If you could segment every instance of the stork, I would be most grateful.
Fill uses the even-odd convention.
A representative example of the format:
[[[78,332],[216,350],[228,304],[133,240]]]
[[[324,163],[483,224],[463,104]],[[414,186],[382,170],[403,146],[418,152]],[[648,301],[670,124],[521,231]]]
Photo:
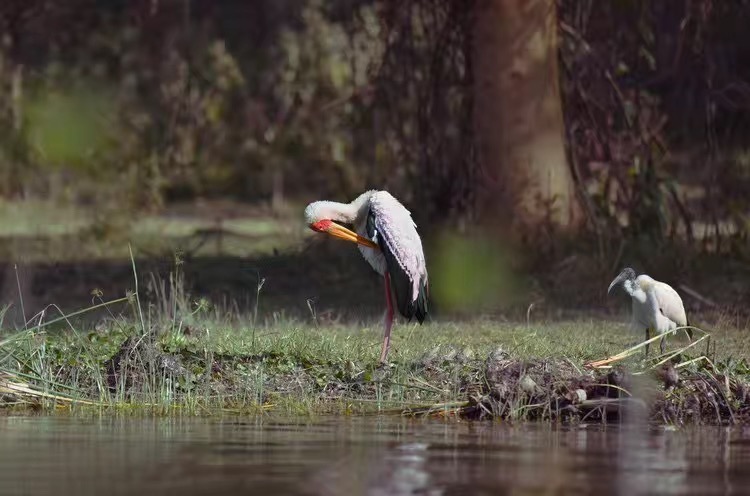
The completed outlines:
[[[651,329],[659,335],[681,326],[689,326],[682,300],[678,293],[669,285],[663,282],[657,281],[645,274],[637,275],[631,267],[625,267],[609,286],[608,295],[616,285],[621,284],[623,288],[630,296],[632,300],[632,315],[631,326],[637,329],[645,329],[647,342],[650,338]],[[660,350],[663,355],[665,349],[665,340],[663,336],[660,342]],[[650,346],[646,344],[645,349],[646,357]],[[692,331],[688,328],[688,335],[692,337]]]
[[[381,363],[385,363],[390,347],[390,337],[394,314],[393,297],[402,316],[410,320],[415,316],[421,325],[427,314],[428,286],[428,275],[421,241],[410,213],[399,201],[386,191],[368,190],[350,203],[341,203],[330,201],[317,201],[309,204],[304,211],[306,223],[312,230],[330,235],[337,238],[356,243],[362,255],[375,271],[384,278],[386,309],[383,341],[380,358]],[[356,232],[352,231],[339,223],[351,224]]]

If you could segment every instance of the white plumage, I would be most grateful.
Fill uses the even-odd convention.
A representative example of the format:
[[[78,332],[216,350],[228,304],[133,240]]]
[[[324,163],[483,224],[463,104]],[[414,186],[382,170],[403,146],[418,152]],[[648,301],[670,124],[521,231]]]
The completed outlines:
[[[387,307],[384,338],[381,361],[385,361],[390,344],[390,331],[393,315],[391,297],[394,292],[399,312],[408,319],[415,317],[421,324],[427,315],[428,275],[421,241],[410,213],[399,201],[386,191],[370,190],[358,196],[355,200],[348,204],[328,201],[319,201],[309,204],[305,210],[305,221],[315,231],[327,233],[345,240],[356,242],[362,255],[377,273],[384,276]],[[335,223],[337,222],[353,225],[356,234]]]
[[[411,285],[411,300],[415,302],[418,298],[421,284],[427,284],[427,275],[426,264],[421,241],[410,213],[399,201],[386,191],[372,191],[369,202],[370,218],[374,223],[374,232],[370,235],[366,221],[357,226],[357,232],[368,237],[380,245],[383,241],[393,255],[394,260],[405,274]],[[387,261],[383,252],[376,252],[377,262],[371,261],[373,251],[360,245],[359,249],[377,272],[384,276],[384,262],[387,267]]]
[[[637,276],[633,268],[625,268],[611,283],[608,289],[608,294],[619,282],[632,299],[632,312],[631,327],[637,330],[646,330],[646,340],[650,339],[650,330],[658,334],[663,334],[676,328],[689,325],[681,297],[671,286],[663,282],[657,281],[645,274]],[[663,354],[665,350],[665,341],[663,337],[660,342],[660,349]],[[648,354],[648,345],[646,345],[646,354]],[[689,335],[693,334],[688,330]]]

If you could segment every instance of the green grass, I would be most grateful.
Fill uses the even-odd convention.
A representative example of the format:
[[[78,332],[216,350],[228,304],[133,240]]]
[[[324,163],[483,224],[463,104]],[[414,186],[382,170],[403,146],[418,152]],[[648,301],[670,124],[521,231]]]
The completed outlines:
[[[286,414],[334,413],[363,413],[424,407],[466,401],[467,392],[486,383],[487,357],[501,349],[516,363],[566,363],[584,375],[583,363],[613,355],[640,341],[623,324],[601,321],[578,321],[513,324],[489,320],[395,325],[389,367],[377,367],[382,330],[379,324],[317,327],[310,324],[285,321],[255,327],[249,319],[227,322],[226,313],[181,299],[158,309],[147,306],[142,319],[113,317],[95,329],[78,329],[65,318],[53,324],[13,333],[7,331],[0,340],[0,393],[5,392],[2,381],[25,384],[36,394],[5,394],[9,404],[47,409],[64,407],[177,414],[207,414],[224,412],[276,412]],[[747,345],[739,335],[728,329],[715,332],[713,360],[739,371],[743,361],[727,359],[746,355]],[[119,352],[123,357],[115,380],[110,376],[112,360]],[[641,366],[641,353],[627,360],[631,367]],[[685,343],[683,338],[671,338],[670,349]]]
[[[209,255],[237,256],[242,257],[273,253],[273,249],[282,250],[296,244],[305,236],[311,235],[299,221],[295,210],[275,217],[260,209],[239,205],[209,206],[204,211],[190,208],[159,214],[141,213],[134,217],[122,210],[112,209],[105,211],[81,208],[49,201],[33,200],[7,202],[0,200],[0,237],[8,240],[0,250],[0,260],[17,261],[20,257],[27,263],[37,261],[88,261],[96,259],[123,260],[128,259],[127,244],[131,243],[139,253],[151,255],[168,255],[176,251],[189,252],[194,256]]]
[[[0,200],[0,236],[4,237],[21,236],[36,236],[41,235],[52,236],[78,233],[90,223],[84,211],[74,207],[55,204],[45,201],[9,201]],[[41,223],[40,219],[45,219]]]

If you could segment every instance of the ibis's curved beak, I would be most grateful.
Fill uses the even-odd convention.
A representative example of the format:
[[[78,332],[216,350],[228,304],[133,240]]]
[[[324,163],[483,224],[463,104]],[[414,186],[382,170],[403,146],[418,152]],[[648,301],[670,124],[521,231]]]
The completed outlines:
[[[372,248],[376,250],[379,246],[372,241],[356,233],[341,225],[329,220],[323,220],[309,225],[312,230],[328,234],[334,237]]]
[[[625,281],[628,277],[627,272],[623,271],[611,282],[608,288],[607,295],[611,292],[612,288],[616,286],[616,285]]]

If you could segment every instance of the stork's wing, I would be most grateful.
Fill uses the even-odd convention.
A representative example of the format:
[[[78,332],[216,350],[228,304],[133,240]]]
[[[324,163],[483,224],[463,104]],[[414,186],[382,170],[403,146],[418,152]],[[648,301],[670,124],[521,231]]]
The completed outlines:
[[[409,211],[387,192],[380,191],[372,195],[366,228],[368,236],[377,242],[383,252],[394,290],[399,311],[404,317],[411,319],[414,315],[421,324],[427,315],[427,297],[428,279],[421,241]]]
[[[683,326],[687,325],[687,319],[682,300],[678,293],[668,284],[660,282],[655,282],[654,291],[661,310],[664,315],[679,326]]]

